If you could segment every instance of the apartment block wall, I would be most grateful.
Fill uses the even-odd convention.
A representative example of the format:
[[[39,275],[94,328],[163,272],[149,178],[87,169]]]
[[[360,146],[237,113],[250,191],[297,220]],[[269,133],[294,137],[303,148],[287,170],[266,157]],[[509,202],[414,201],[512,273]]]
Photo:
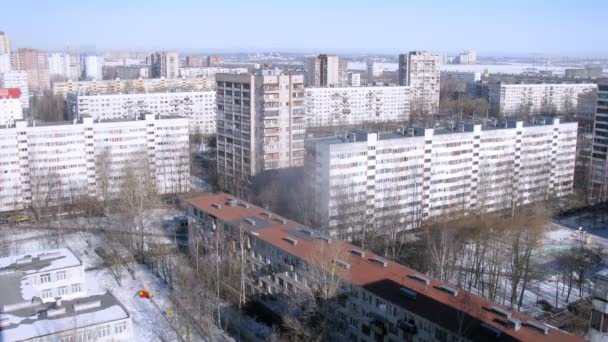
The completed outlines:
[[[146,113],[150,113],[165,116],[181,116],[189,119],[191,132],[197,130],[203,134],[214,134],[216,129],[215,118],[215,95],[213,91],[195,91],[191,92],[136,93],[128,94],[102,94],[96,95],[74,94],[70,93],[67,98],[68,113],[70,118],[79,118],[85,116],[89,116],[95,119],[107,120],[112,119],[134,118]]]
[[[305,132],[303,75],[261,75],[243,74],[239,75],[217,74],[217,113],[218,175],[220,175],[220,186],[225,189],[231,185],[238,184],[238,180],[255,175],[265,170],[303,165],[304,150],[303,143]]]
[[[351,87],[329,88],[306,88],[306,123],[310,127],[352,125],[368,122],[404,122],[409,119],[411,94],[409,87],[401,86],[380,86],[376,87]]]
[[[493,113],[508,116],[525,114],[534,115],[543,114],[544,111],[552,111],[545,114],[566,114],[593,115],[597,88],[597,84],[506,84],[500,83],[488,85],[488,89],[490,109]]]
[[[109,193],[113,194],[118,191],[121,180],[122,171],[125,166],[144,160],[155,180],[158,193],[170,193],[187,191],[189,187],[188,122],[184,118],[155,119],[154,115],[147,115],[145,120],[109,122],[95,122],[90,118],[84,118],[82,123],[28,126],[25,121],[18,121],[14,127],[0,128],[0,191],[0,211],[18,210],[48,201],[52,204],[65,203],[82,193],[100,196],[104,193],[101,188],[101,177],[107,177],[109,184]],[[105,165],[101,167],[100,160],[105,154]],[[107,167],[107,174],[100,174]]]
[[[590,176],[591,179],[588,198],[591,203],[598,203],[608,201],[608,83],[602,82],[598,85],[599,89],[597,99],[596,110],[594,120],[594,128],[592,154]]]
[[[375,222],[380,226],[385,222],[394,222],[397,218],[405,229],[416,227],[422,220],[458,212],[502,210],[568,194],[572,191],[577,131],[577,123],[560,123],[557,119],[550,123],[526,126],[521,122],[509,123],[510,127],[484,130],[479,125],[462,127],[460,132],[436,132],[432,129],[420,129],[409,137],[392,133],[382,134],[360,132],[349,135],[348,139],[323,139],[306,141],[307,157],[306,168],[314,201],[316,224],[331,229],[343,227],[354,219]]]

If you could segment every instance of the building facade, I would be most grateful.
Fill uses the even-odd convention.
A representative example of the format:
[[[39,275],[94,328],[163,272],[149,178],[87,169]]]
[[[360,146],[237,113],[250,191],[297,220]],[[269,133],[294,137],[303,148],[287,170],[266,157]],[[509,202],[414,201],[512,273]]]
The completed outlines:
[[[204,65],[204,58],[201,56],[186,56],[186,66],[189,67],[203,67]]]
[[[71,55],[68,53],[50,53],[49,56],[49,73],[51,77],[55,76],[59,76],[65,80],[74,79],[78,79],[81,75],[80,64],[78,57],[79,56]]]
[[[0,54],[9,54],[12,52],[11,45],[11,41],[8,35],[4,32],[0,31]]]
[[[592,293],[592,302],[591,319],[589,329],[588,341],[593,342],[600,342],[608,340],[608,269],[601,270],[595,274],[594,285]]]
[[[238,68],[216,67],[185,67],[179,69],[179,73],[180,77],[185,78],[192,78],[201,77],[210,78],[215,84],[214,75],[220,73],[246,73],[250,70],[247,68]]]
[[[595,105],[597,88],[597,84],[585,83],[564,83],[542,84],[509,84],[500,82],[500,83],[488,85],[488,98],[491,112],[495,114],[504,116],[523,115],[537,115],[541,114],[552,115],[558,114],[571,115],[583,115],[592,116],[595,110]]]
[[[307,86],[314,87],[328,87],[339,86],[340,82],[340,65],[338,56],[329,54],[319,54],[321,55],[307,59],[305,66],[305,77]]]
[[[238,246],[242,243],[247,273],[245,284],[246,295],[280,316],[289,309],[291,297],[306,298],[305,294],[316,288],[321,293],[332,293],[325,300],[329,308],[325,313],[334,325],[327,341],[508,341],[583,341],[581,339],[459,288],[452,284],[433,279],[416,271],[346,242],[333,239],[303,225],[225,194],[210,194],[188,200],[192,234],[213,234],[222,231],[222,236]]]
[[[361,86],[361,77],[360,73],[350,72],[352,73],[348,73],[348,85],[352,87],[357,87]]]
[[[67,109],[69,118],[80,118],[84,116],[90,116],[95,119],[107,120],[112,119],[136,118],[146,113],[150,113],[162,116],[176,116],[188,118],[190,122],[190,132],[197,131],[206,135],[215,133],[216,126],[215,121],[215,93],[211,91],[190,91],[188,92],[169,92],[145,93],[85,94],[69,93],[67,97]]]
[[[15,70],[16,71],[11,71],[0,74],[0,88],[18,88],[21,92],[20,99],[21,103],[21,107],[25,109],[29,108],[29,91],[27,77],[27,72]]]
[[[178,72],[179,68],[179,57],[178,53],[174,52],[156,52],[150,55],[150,69],[149,78],[160,78],[162,77],[171,79],[173,78],[177,78],[179,74]]]
[[[440,63],[439,56],[427,52],[417,51],[411,51],[407,54],[403,54],[399,55],[398,70],[398,77],[399,85],[406,86],[410,86],[412,95],[411,111],[419,114],[432,114],[437,112],[439,107],[440,83]]]
[[[0,54],[0,74],[13,70],[12,69],[11,54],[6,53],[4,54]]]
[[[30,124],[18,120],[14,126],[0,128],[0,211],[9,211],[51,204],[68,203],[81,194],[96,196],[113,195],[120,187],[125,166],[136,167],[142,171],[148,171],[155,181],[157,193],[174,193],[187,191],[189,187],[188,120],[184,118],[157,118],[150,113],[141,120],[114,120],[98,122],[89,117],[73,123]]]
[[[592,204],[608,201],[608,81],[603,81],[598,84],[597,102],[594,123],[593,144],[591,157],[591,167],[590,176],[591,182],[589,190],[589,199]]]
[[[12,53],[12,63],[15,70],[22,70],[27,72],[28,87],[31,93],[41,93],[45,90],[50,88],[50,79],[48,61],[48,55],[46,52],[34,49],[22,48]]]
[[[167,79],[163,78],[157,79],[146,79],[141,77],[135,80],[116,79],[112,80],[78,81],[54,82],[52,90],[55,95],[61,95],[66,97],[68,93],[112,94],[115,93],[140,92],[144,93],[148,92],[197,91],[203,91],[215,89],[215,80],[212,78],[185,78]]]
[[[305,100],[303,75],[227,74],[217,74],[217,171],[220,178],[220,187],[227,190],[237,191],[229,188],[235,184],[240,184],[241,180],[267,170],[299,166],[303,164],[305,125]]]
[[[22,95],[20,89],[16,88],[0,88],[0,126],[8,126],[13,125],[16,120],[21,120],[23,117],[23,110],[21,104],[21,99],[20,99]]]
[[[411,96],[409,87],[401,86],[374,86],[368,87],[306,88],[306,122],[309,127],[354,125],[368,122],[372,123],[385,122],[406,122],[409,117]]]
[[[103,80],[103,75],[102,69],[104,62],[103,56],[95,54],[84,54],[80,56],[81,58],[81,66],[82,70],[81,79],[86,80]]]
[[[459,124],[446,130],[411,128],[399,133],[381,133],[353,132],[346,138],[330,138],[312,139],[306,142],[306,158],[305,165],[316,224],[331,231],[348,234],[360,227],[361,222],[381,228],[397,219],[403,229],[416,228],[426,219],[458,213],[499,211],[568,194],[572,191],[575,162],[577,129],[577,123],[560,123],[558,119],[544,119],[535,123],[501,122],[492,127],[468,124]]]
[[[458,56],[458,63],[461,64],[476,64],[477,62],[477,55],[475,50],[470,50],[462,52]]]

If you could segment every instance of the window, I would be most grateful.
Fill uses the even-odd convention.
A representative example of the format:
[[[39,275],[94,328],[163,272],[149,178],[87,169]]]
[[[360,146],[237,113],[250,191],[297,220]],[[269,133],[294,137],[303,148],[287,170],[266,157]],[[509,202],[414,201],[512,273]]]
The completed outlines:
[[[58,281],[63,280],[64,280],[68,277],[67,276],[65,271],[60,271],[58,272],[57,272],[56,276]]]
[[[43,289],[41,293],[42,299],[46,299],[52,297],[52,293],[51,289],[45,289],[44,291]]]
[[[116,334],[120,334],[123,332],[127,330],[127,325],[125,321],[117,323],[114,327],[115,333]]]
[[[83,291],[81,290],[81,286],[78,282],[77,284],[72,284],[71,291],[72,289],[72,293],[75,293]]]
[[[59,296],[63,296],[67,295],[68,291],[66,286],[62,286],[64,287],[59,287],[58,290],[58,294]]]
[[[111,334],[111,330],[110,325],[106,325],[101,327],[98,329],[98,337],[103,337],[110,336]]]
[[[48,283],[52,280],[51,279],[50,273],[46,273],[48,274],[41,274],[40,277],[40,282],[41,284]]]

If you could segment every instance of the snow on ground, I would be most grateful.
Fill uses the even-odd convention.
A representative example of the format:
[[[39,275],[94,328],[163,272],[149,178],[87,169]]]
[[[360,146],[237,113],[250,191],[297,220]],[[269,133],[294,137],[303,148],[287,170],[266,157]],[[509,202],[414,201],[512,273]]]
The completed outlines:
[[[94,249],[107,243],[101,235],[92,235],[88,244],[83,235],[76,233],[63,234],[63,240],[57,239],[48,240],[49,230],[29,230],[21,228],[16,229],[8,228],[2,229],[3,238],[0,242],[0,249],[3,254],[20,254],[35,250],[68,247],[82,260],[85,267],[87,294],[97,294],[111,291],[114,295],[125,307],[132,317],[134,331],[133,336],[137,341],[178,341],[177,337],[167,319],[167,310],[172,309],[172,303],[169,298],[169,291],[162,281],[147,269],[145,265],[133,264],[135,279],[123,268],[121,287],[117,283],[109,269],[102,266],[103,262]],[[157,222],[159,227],[162,218],[169,218],[174,213],[164,210],[158,210],[150,213],[148,220]],[[152,300],[140,298],[135,294],[140,290],[148,290],[153,296]],[[192,328],[190,341],[205,341]]]

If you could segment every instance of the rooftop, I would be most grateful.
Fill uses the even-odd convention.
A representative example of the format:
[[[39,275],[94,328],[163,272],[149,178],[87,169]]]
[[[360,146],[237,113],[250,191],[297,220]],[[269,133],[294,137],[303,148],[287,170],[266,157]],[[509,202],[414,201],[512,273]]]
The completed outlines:
[[[27,255],[23,255],[0,258],[0,311],[4,308],[32,300],[37,293],[33,291],[29,280],[23,280],[24,275],[27,275],[81,266],[82,262],[66,247],[61,249],[49,250],[35,254]]]
[[[30,339],[71,330],[80,327],[84,327],[106,323],[128,318],[129,314],[111,293],[107,293],[67,301],[43,303],[34,298],[30,305],[11,311],[0,313],[0,341],[17,341]]]
[[[421,316],[453,331],[460,331],[469,338],[476,340],[488,340],[505,341],[581,341],[578,337],[566,333],[553,327],[549,327],[523,314],[511,311],[505,307],[460,289],[450,284],[438,281],[405,266],[393,262],[375,254],[343,241],[328,239],[310,229],[290,220],[276,221],[275,215],[261,208],[242,201],[226,194],[207,194],[188,200],[191,205],[225,222],[237,222],[253,216],[265,222],[268,226],[254,230],[253,235],[287,253],[313,264],[317,263],[319,259],[331,253],[330,258],[339,259],[341,264],[348,265],[339,275],[354,285],[361,287],[390,302]],[[511,319],[519,320],[523,325],[517,330],[508,326]],[[224,204],[235,201],[237,205]]]

